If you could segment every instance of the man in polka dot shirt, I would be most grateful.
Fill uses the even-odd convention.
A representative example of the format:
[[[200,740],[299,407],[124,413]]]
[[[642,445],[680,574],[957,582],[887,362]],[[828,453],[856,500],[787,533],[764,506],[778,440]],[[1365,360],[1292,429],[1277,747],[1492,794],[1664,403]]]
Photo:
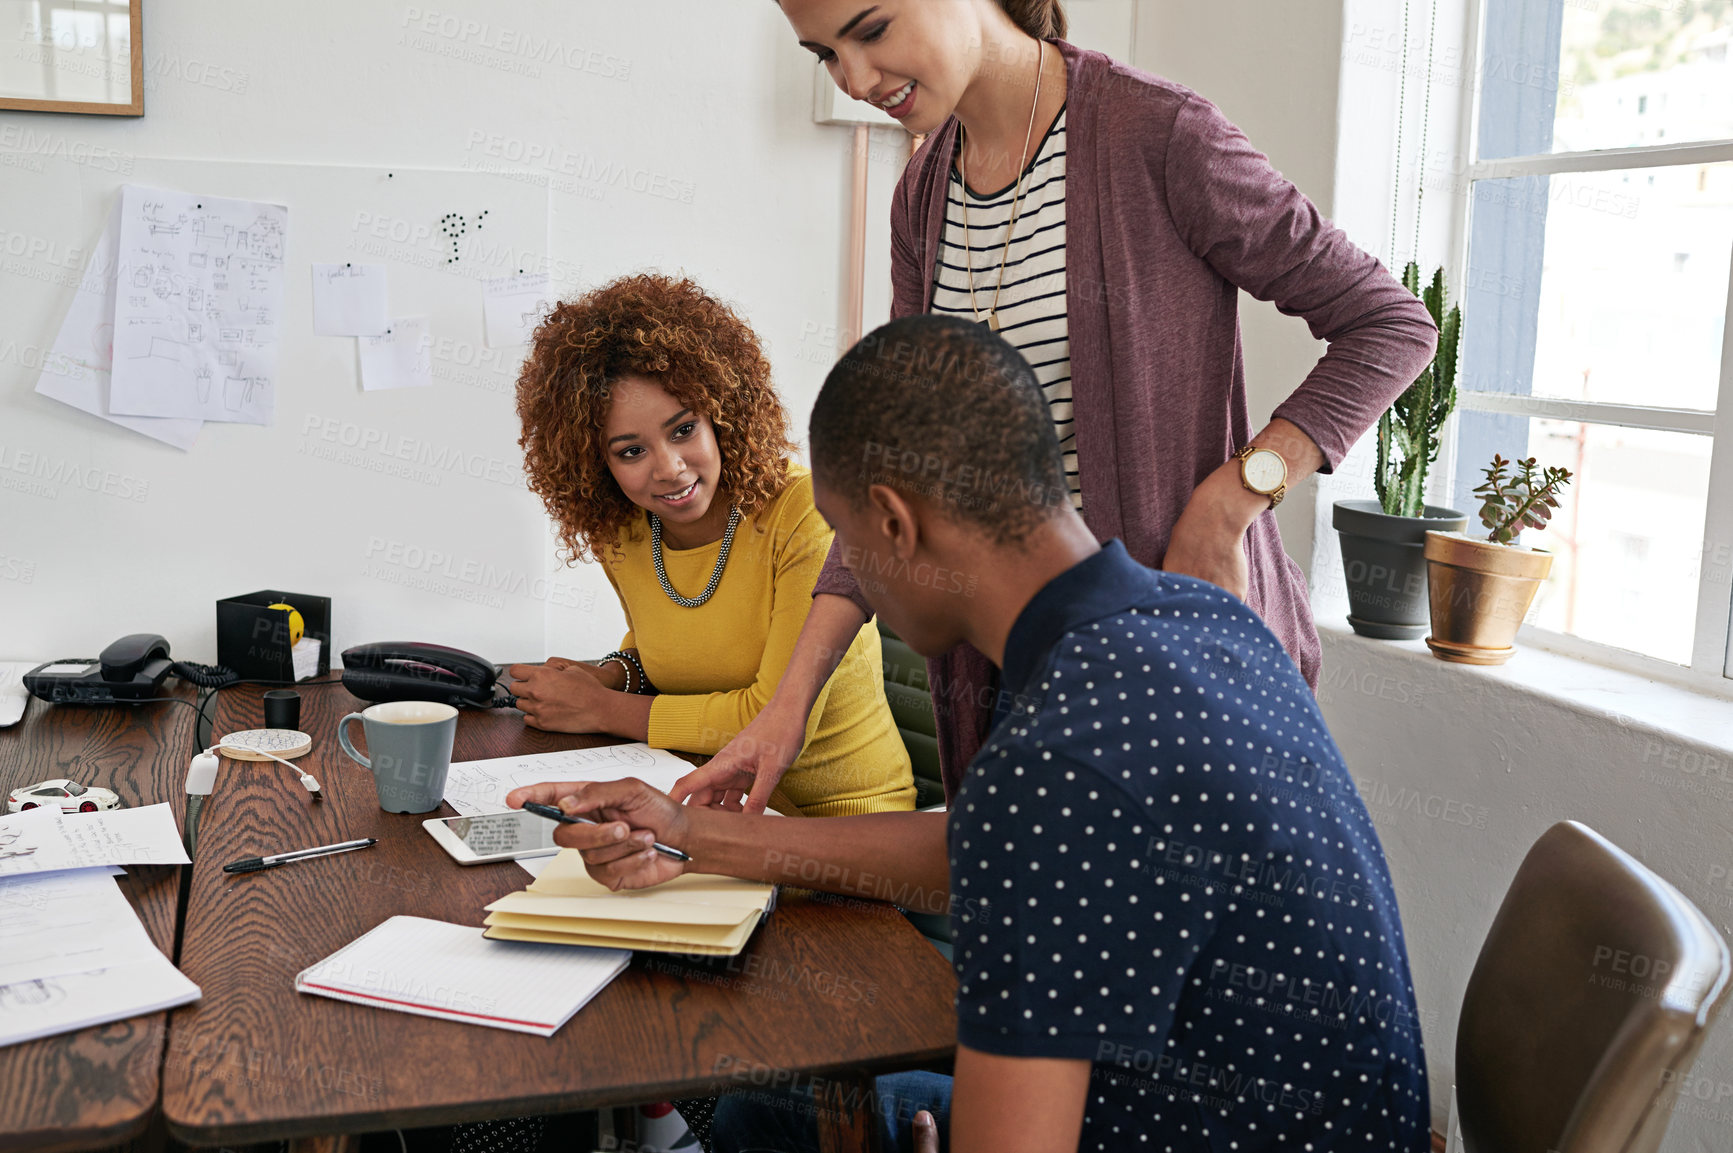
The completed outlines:
[[[794,843],[839,865],[933,882],[935,852],[947,863],[958,987],[958,1055],[948,1095],[920,1081],[956,1150],[1424,1151],[1429,1145],[1429,1107],[1423,1052],[1398,909],[1377,836],[1302,676],[1273,634],[1242,602],[1207,582],[1145,570],[1115,540],[1101,546],[1069,504],[1054,427],[1027,364],[1006,342],[974,324],[931,315],[901,319],[867,337],[832,371],[812,413],[815,495],[868,599],[904,641],[930,655],[967,640],[1002,668],[997,722],[951,803],[947,830],[924,813],[784,823],[668,804],[630,786],[539,786],[519,796],[601,813],[615,825],[562,827],[560,842],[584,848],[593,872],[615,884],[652,884],[677,867],[640,844],[652,834],[688,849],[705,870],[771,876],[751,853]],[[718,1149],[791,1148],[806,1138],[780,1122],[731,1138],[726,1098],[718,1115]],[[924,1116],[920,1125],[886,1133],[891,1148],[937,1148]],[[895,1101],[907,1084],[884,1078],[880,1096]]]

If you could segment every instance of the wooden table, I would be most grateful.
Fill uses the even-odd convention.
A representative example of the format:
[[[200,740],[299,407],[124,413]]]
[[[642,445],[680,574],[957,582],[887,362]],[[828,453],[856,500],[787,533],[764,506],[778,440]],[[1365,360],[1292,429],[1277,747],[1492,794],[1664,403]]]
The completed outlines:
[[[161,1012],[0,1048],[0,1147],[9,1150],[71,1150],[120,1143],[144,1131],[158,1103],[167,1014]],[[0,729],[0,793],[47,778],[65,777],[114,790],[128,807],[169,801],[179,822],[183,812],[185,775],[195,748],[195,710],[165,703],[126,706],[51,705],[31,698],[24,718],[12,728]],[[159,949],[174,957],[180,866],[132,866],[118,882]],[[196,691],[171,681],[162,692],[192,703]]]
[[[424,817],[382,812],[369,775],[342,755],[334,738],[337,718],[364,705],[340,687],[302,689],[302,726],[316,741],[302,763],[324,784],[329,800],[315,805],[287,768],[226,761],[201,818],[180,966],[204,991],[203,1000],[172,1015],[162,1106],[170,1134],[193,1145],[229,1144],[431,1125],[659,1101],[802,1073],[855,1079],[946,1059],[954,1051],[953,976],[939,954],[888,905],[789,892],[740,957],[701,963],[639,953],[629,969],[550,1039],[385,1011],[295,993],[293,975],[397,913],[481,926],[486,903],[525,886],[528,875],[514,863],[459,867],[419,826]],[[611,743],[526,729],[516,711],[462,713],[454,758],[468,760]],[[369,849],[237,877],[221,873],[221,864],[235,858],[368,836],[381,838]],[[261,724],[258,692],[244,688],[223,693],[216,735]]]

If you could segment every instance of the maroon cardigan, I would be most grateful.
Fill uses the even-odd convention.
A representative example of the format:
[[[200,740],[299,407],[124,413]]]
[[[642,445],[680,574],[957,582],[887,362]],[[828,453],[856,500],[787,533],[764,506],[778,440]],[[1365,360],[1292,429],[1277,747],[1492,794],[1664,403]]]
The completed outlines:
[[[1138,562],[1159,569],[1172,530],[1196,486],[1251,438],[1237,311],[1239,290],[1302,318],[1329,349],[1298,388],[1273,411],[1299,427],[1321,448],[1328,472],[1431,360],[1437,332],[1422,303],[1327,219],[1209,101],[1178,85],[1061,41],[1055,44],[1067,61],[1067,311],[1083,517],[1100,541],[1119,537]],[[953,116],[916,151],[898,183],[891,210],[893,318],[929,311],[958,124]],[[1266,512],[1245,534],[1250,576],[1247,601],[1280,639],[1315,691],[1321,652],[1302,571],[1283,549],[1274,514]],[[928,664],[947,794],[985,738],[992,717],[992,665],[966,643]],[[834,546],[814,592],[848,596],[872,614]]]

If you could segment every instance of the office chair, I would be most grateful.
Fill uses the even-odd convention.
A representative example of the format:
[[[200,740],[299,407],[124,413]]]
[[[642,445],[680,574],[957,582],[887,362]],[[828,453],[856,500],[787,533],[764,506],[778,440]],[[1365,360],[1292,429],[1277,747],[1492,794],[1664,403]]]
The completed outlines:
[[[1726,998],[1730,971],[1728,946],[1704,915],[1670,884],[1590,828],[1567,820],[1548,829],[1526,855],[1495,918],[1466,988],[1456,1043],[1457,1113],[1465,1153],[1654,1153],[1700,1044]]]
[[[936,736],[936,726],[926,661],[881,623],[877,623],[881,644],[885,695],[902,740],[910,756],[917,792],[916,809],[925,809],[945,802]]]
[[[925,660],[879,621],[885,694],[900,735],[910,757],[917,792],[916,809],[943,808],[945,799],[936,738],[936,724]],[[948,960],[952,958],[949,915],[904,909],[904,915]]]

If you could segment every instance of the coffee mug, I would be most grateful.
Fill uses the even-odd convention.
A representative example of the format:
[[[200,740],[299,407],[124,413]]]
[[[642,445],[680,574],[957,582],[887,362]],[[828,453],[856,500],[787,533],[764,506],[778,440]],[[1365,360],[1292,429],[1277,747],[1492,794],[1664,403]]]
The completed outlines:
[[[338,727],[338,740],[342,751],[373,774],[380,808],[390,812],[425,813],[438,808],[443,798],[455,735],[457,709],[447,703],[399,701],[379,704],[341,718]],[[349,741],[349,723],[355,720],[363,721],[370,757],[360,754]]]

